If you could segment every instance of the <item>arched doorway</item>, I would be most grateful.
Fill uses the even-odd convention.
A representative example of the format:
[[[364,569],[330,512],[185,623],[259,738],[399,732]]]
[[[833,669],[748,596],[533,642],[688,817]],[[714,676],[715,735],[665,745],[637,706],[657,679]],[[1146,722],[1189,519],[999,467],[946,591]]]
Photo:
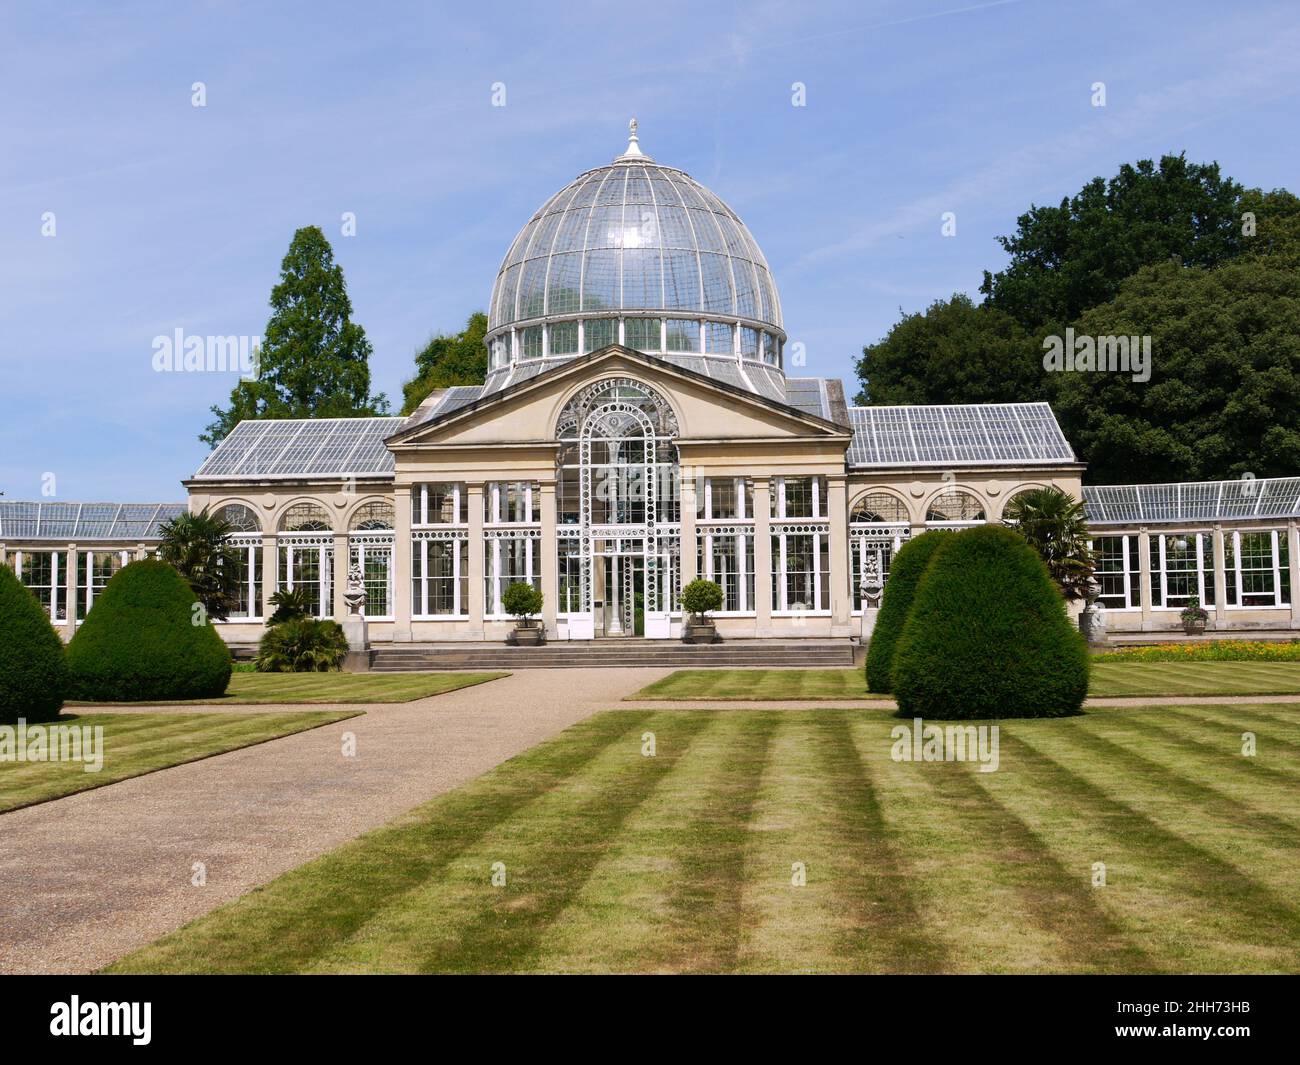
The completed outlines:
[[[666,639],[679,594],[680,512],[676,447],[677,423],[671,407],[658,392],[633,378],[605,378],[586,387],[569,401],[559,419],[559,528],[556,532],[561,589],[558,613],[567,620],[570,638],[647,636]]]

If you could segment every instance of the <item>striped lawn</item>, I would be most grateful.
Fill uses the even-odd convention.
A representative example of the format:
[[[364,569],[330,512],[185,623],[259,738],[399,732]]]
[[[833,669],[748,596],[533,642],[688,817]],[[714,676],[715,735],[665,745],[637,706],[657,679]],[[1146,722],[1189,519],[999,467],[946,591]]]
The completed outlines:
[[[900,763],[890,759],[892,718],[882,711],[612,711],[596,716],[474,781],[204,917],[111,967],[118,972],[1295,972],[1300,956],[1300,707],[1109,708],[1071,719],[1001,723],[1000,769],[980,774],[970,762]],[[1246,730],[1259,744],[1254,758],[1240,753]],[[795,862],[807,870],[804,887],[792,883]],[[1095,862],[1105,864],[1105,886],[1094,886]],[[495,863],[505,870],[505,886],[491,884]],[[642,754],[651,732],[657,753]]]
[[[1159,663],[1093,659],[1090,692],[1091,696],[1225,695],[1300,694],[1300,662],[1181,662]],[[861,668],[794,670],[760,669],[706,669],[677,671],[629,696],[629,700],[667,700],[678,701],[723,700],[733,701],[888,698],[867,692]]]
[[[286,713],[188,714],[130,713],[63,715],[53,726],[103,728],[102,769],[87,773],[82,762],[60,761],[0,761],[0,812],[60,797],[324,725],[359,715],[360,711],[298,711]]]
[[[234,672],[224,696],[212,699],[172,701],[164,705],[210,705],[233,704],[259,705],[292,704],[362,704],[412,701],[509,676],[508,672],[473,673],[465,672],[421,673],[344,673],[340,672],[278,673]],[[68,706],[92,706],[97,704],[73,702]],[[132,704],[98,704],[103,705],[138,705]]]

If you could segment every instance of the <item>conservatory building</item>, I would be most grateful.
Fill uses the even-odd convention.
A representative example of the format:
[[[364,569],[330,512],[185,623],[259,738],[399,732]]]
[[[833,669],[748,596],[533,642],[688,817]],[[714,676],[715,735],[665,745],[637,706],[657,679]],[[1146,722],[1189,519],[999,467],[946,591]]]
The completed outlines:
[[[864,573],[887,575],[892,554],[918,531],[1002,521],[1008,501],[1025,488],[1053,485],[1088,499],[1101,553],[1103,600],[1116,631],[1173,628],[1192,581],[1221,627],[1300,628],[1295,606],[1300,481],[1259,482],[1249,515],[1228,489],[1179,488],[1174,508],[1154,489],[1082,489],[1082,469],[1046,403],[931,407],[850,407],[839,380],[809,377],[790,365],[777,286],[755,239],[724,201],[682,172],[643,154],[634,133],[624,154],[580,176],[545,202],[518,233],[501,264],[490,299],[486,383],[433,392],[410,417],[252,421],[239,424],[186,482],[187,503],[141,505],[0,502],[0,554],[44,602],[69,636],[113,571],[156,546],[158,524],[177,509],[213,508],[231,521],[241,564],[241,602],[221,630],[233,644],[257,640],[277,588],[303,589],[318,616],[342,618],[349,569],[361,569],[371,639],[376,642],[503,641],[514,625],[503,609],[504,588],[522,580],[542,591],[547,635],[553,639],[673,638],[681,632],[680,589],[698,576],[716,581],[724,593],[716,624],[723,638],[846,637],[858,633]]]

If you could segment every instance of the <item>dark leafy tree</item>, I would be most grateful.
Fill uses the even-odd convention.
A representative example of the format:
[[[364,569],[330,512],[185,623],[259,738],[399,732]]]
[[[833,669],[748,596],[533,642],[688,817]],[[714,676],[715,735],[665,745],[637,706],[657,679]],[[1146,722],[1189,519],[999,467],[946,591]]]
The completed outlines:
[[[937,300],[923,313],[904,315],[879,342],[865,347],[856,368],[863,386],[855,402],[876,405],[1018,402],[1044,398],[1050,379],[1043,373],[1041,348],[1010,315],[994,308],[975,306],[967,295],[956,294],[949,300]]]
[[[1145,385],[1122,373],[1080,372],[1061,374],[1054,409],[1080,457],[1088,463],[1091,483],[1127,483],[1232,478],[1249,472],[1257,477],[1292,475],[1300,468],[1300,274],[1285,254],[1249,256],[1212,270],[1167,263],[1145,268],[1124,283],[1116,298],[1085,313],[1075,325],[1077,333],[1095,335],[1151,335],[1152,375]]]
[[[432,391],[454,386],[481,384],[486,378],[488,354],[484,339],[488,323],[487,316],[482,312],[475,312],[469,316],[465,329],[455,334],[440,334],[433,336],[415,357],[416,375],[403,385],[403,414],[411,414]]]
[[[183,513],[161,525],[159,552],[161,558],[176,568],[214,621],[225,621],[239,600],[240,556],[230,545],[229,539],[232,529],[230,523],[205,508],[197,514]]]
[[[363,328],[351,320],[352,308],[341,267],[334,262],[332,247],[318,226],[307,226],[297,230],[281,266],[281,279],[272,291],[270,303],[272,310],[260,354],[257,379],[240,382],[232,392],[229,408],[212,407],[215,419],[199,438],[215,447],[241,419],[364,416],[387,413],[389,403],[383,394],[371,395],[369,360],[372,350]]]
[[[1175,259],[1186,265],[1213,268],[1241,254],[1249,240],[1242,233],[1242,186],[1221,175],[1217,163],[1194,164],[1180,154],[1123,165],[1112,179],[1095,178],[1057,206],[1033,206],[1019,218],[1015,233],[999,241],[1012,260],[1001,272],[986,272],[981,289],[990,305],[1008,313],[1030,331],[1063,326],[1088,309],[1115,297],[1123,281],[1143,266]]]

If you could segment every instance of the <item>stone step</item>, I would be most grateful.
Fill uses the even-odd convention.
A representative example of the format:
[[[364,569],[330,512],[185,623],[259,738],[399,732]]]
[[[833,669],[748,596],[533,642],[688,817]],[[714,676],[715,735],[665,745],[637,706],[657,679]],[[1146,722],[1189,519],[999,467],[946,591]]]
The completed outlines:
[[[523,649],[506,645],[434,646],[408,645],[376,649],[371,669],[378,672],[429,671],[447,669],[593,668],[662,667],[693,668],[754,666],[761,667],[848,667],[854,664],[854,646],[848,641],[808,641],[733,643],[693,646],[673,641],[561,643]]]

